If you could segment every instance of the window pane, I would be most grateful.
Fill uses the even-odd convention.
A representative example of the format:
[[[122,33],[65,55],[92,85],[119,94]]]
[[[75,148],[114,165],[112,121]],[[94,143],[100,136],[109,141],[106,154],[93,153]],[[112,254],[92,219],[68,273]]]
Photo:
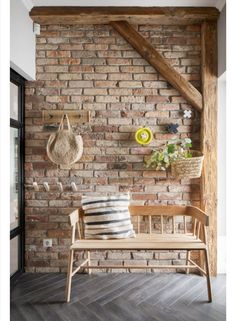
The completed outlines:
[[[12,83],[10,83],[10,118],[17,120],[18,120],[18,89],[19,91],[18,86]]]
[[[17,236],[10,240],[10,275],[13,275],[19,268],[18,256],[18,252],[19,236]]]
[[[11,230],[19,225],[19,214],[18,193],[19,189],[18,182],[18,150],[19,146],[18,139],[18,130],[14,128],[11,128],[10,131],[10,228]]]

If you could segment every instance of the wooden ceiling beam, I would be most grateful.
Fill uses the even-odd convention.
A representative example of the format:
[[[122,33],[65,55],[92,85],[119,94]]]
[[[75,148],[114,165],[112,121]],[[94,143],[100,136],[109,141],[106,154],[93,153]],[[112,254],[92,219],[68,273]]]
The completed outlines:
[[[200,92],[188,81],[173,67],[169,63],[153,46],[126,21],[119,21],[115,22],[110,22],[114,29],[118,31],[127,42],[132,45],[135,50],[147,61],[149,62],[151,66],[155,68],[174,88],[178,90],[185,99],[195,108],[199,111],[202,111],[202,96]]]
[[[219,12],[216,8],[210,7],[60,7],[54,6],[56,7],[33,7],[30,12],[30,16],[34,22],[41,24],[107,24],[111,21],[121,21],[125,20],[133,24],[189,24],[200,23],[204,21],[215,20],[219,17]]]

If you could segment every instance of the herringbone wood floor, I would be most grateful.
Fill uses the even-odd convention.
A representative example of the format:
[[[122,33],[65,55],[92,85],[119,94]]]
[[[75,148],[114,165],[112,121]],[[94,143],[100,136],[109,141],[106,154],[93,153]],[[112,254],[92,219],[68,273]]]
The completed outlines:
[[[94,274],[90,275],[84,274],[77,275],[73,278],[71,302],[66,304],[64,300],[66,274],[23,274],[13,288],[11,295],[11,321],[225,321],[225,276],[221,275],[212,279],[213,293],[213,303],[207,303],[206,278],[195,275],[156,273],[135,273],[131,274],[123,273],[118,274],[112,273],[108,274]]]

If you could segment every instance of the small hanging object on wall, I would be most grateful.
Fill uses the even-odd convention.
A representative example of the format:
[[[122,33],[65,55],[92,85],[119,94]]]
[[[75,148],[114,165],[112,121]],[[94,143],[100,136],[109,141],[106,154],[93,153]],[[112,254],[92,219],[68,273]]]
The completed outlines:
[[[75,163],[82,157],[83,151],[83,140],[81,135],[75,135],[72,130],[67,114],[64,114],[61,119],[60,125],[58,131],[50,135],[47,145],[47,154],[50,160],[54,163],[58,165],[64,165],[69,166]],[[67,124],[66,130],[64,127],[64,119]]]
[[[136,142],[142,145],[146,145],[151,143],[149,142],[151,142],[153,138],[153,134],[151,130],[148,128],[141,128],[137,130],[135,134],[135,138]]]
[[[179,125],[177,124],[172,123],[167,125],[167,129],[168,133],[173,134],[174,134],[178,133],[178,129]]]
[[[50,188],[47,182],[43,182],[43,185],[46,191],[49,192],[50,190]]]
[[[39,187],[37,182],[33,182],[33,187],[35,191],[39,191]]]
[[[190,110],[184,110],[183,117],[186,118],[190,119],[192,116],[192,111]]]
[[[75,192],[77,191],[77,187],[75,183],[76,182],[71,182],[71,186],[74,193]]]
[[[58,182],[57,184],[60,192],[63,192],[63,186],[61,182]]]

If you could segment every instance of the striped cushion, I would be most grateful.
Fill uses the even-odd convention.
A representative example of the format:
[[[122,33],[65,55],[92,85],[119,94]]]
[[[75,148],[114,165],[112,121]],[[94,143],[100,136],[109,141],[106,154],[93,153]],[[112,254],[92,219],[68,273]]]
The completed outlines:
[[[111,196],[98,197],[82,196],[82,207],[84,211],[85,237],[87,239],[118,239],[123,238],[134,237],[135,233],[131,222],[130,215],[128,208],[130,199],[129,194],[119,194],[121,195]]]

